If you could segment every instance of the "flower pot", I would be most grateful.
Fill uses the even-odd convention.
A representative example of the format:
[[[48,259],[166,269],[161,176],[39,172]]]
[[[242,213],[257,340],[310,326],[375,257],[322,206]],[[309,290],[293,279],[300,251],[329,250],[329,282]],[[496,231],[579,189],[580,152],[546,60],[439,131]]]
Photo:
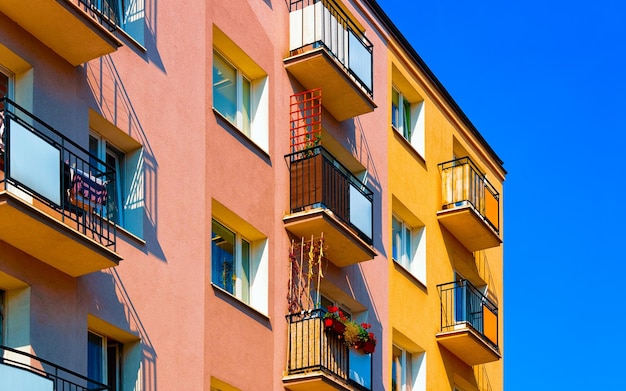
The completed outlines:
[[[324,321],[325,327],[329,330],[330,330],[339,335],[342,335],[345,330],[345,326],[343,323],[336,319],[332,318],[325,318]]]
[[[376,345],[372,342],[368,340],[369,341],[363,342],[360,346],[360,348],[366,353],[372,353],[375,351],[375,347]]]

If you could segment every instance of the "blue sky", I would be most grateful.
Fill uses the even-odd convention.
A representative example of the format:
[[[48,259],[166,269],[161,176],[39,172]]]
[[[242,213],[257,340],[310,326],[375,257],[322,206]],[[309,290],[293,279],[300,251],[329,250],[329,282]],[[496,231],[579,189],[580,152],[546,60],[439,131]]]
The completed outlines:
[[[620,298],[626,274],[625,234],[622,225],[626,220],[622,199],[626,198],[626,31],[626,3],[619,1],[538,1],[378,0],[380,4],[482,134],[504,161],[508,174],[504,189],[505,283],[505,390],[510,391],[533,391],[626,389],[623,384],[626,311]]]

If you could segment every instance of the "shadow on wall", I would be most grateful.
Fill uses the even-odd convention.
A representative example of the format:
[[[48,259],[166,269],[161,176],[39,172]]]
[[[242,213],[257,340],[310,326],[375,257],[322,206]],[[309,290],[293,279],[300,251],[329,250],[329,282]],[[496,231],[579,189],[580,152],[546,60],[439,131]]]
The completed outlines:
[[[130,183],[126,185],[128,189],[123,205],[125,210],[143,210],[143,225],[140,236],[147,242],[145,250],[163,261],[168,261],[158,241],[158,163],[145,132],[135,110],[114,63],[110,56],[103,56],[98,60],[85,64],[87,80],[93,96],[93,107],[97,107],[99,114],[136,141],[140,143],[142,147],[141,155],[137,164],[137,169],[132,179],[128,178]]]
[[[114,325],[124,331],[137,337],[137,340],[129,341],[124,341],[122,366],[123,364],[123,388],[146,391],[157,391],[157,354],[147,331],[138,314],[117,270],[110,268],[102,272],[91,275],[85,280],[83,288],[90,292],[84,297],[90,297],[92,301],[88,303],[89,313],[96,317]]]
[[[133,0],[137,3],[143,3],[145,16],[144,37],[145,57],[147,61],[157,66],[162,72],[167,73],[164,65],[159,53],[157,43],[157,16],[158,0]],[[138,8],[140,8],[140,4]]]
[[[354,122],[344,121],[348,125],[344,128],[353,134],[348,134],[346,138],[349,149],[353,156],[357,158],[366,169],[367,175],[364,180],[364,184],[374,193],[374,216],[382,216],[381,211],[382,188],[380,181],[380,177],[375,165],[375,161],[373,157],[362,125],[360,121],[359,117],[355,117]],[[377,236],[374,240],[374,246],[382,256],[386,256],[382,235],[383,229],[373,229]],[[381,220],[375,221],[374,224],[381,224],[384,228],[384,222]]]

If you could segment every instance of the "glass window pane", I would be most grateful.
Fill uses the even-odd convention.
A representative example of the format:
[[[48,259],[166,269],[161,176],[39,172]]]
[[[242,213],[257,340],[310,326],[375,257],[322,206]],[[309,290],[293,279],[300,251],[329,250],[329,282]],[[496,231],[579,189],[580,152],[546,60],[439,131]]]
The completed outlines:
[[[242,256],[241,263],[242,261],[241,269],[242,267],[241,280],[242,289],[241,296],[241,300],[249,304],[250,280],[250,245],[248,241],[242,240],[241,251]]]
[[[411,250],[412,245],[411,240],[411,230],[407,227],[405,225],[405,231],[404,229],[405,234],[403,239],[404,239],[403,265],[406,267],[410,270],[412,249]]]
[[[4,302],[5,292],[2,290],[0,290],[0,345],[3,345],[3,337],[4,323],[5,311]]]
[[[123,180],[122,180],[124,171],[123,164],[124,161],[122,152],[111,147],[107,147],[105,163],[115,169],[115,176],[107,173],[106,179],[107,181],[107,193],[106,214],[108,218],[117,224],[122,225],[121,212],[119,205],[121,204],[122,196],[121,191]]]
[[[104,377],[103,358],[103,338],[93,333],[89,332],[88,335],[88,378],[95,381],[102,382]]]
[[[235,234],[213,219],[212,224],[212,282],[228,292],[234,295],[235,261]]]
[[[251,136],[250,132],[251,100],[251,85],[249,80],[242,78],[242,120],[241,129],[247,136]]]
[[[405,99],[403,99],[403,118],[402,122],[403,134],[406,139],[410,141],[411,139],[411,113],[410,102],[409,102]]]
[[[392,125],[396,128],[400,127],[399,126],[399,94],[397,90],[393,89],[392,90],[392,114],[391,112],[392,120]]]
[[[0,72],[0,98],[5,97],[9,97],[9,80],[8,76]],[[4,102],[0,102],[0,110],[4,110]]]
[[[402,232],[402,225],[400,221],[394,217],[392,217],[392,255],[393,259],[397,261],[401,261],[401,247],[402,242],[401,238]]]
[[[230,121],[231,123],[236,124],[237,105],[236,76],[237,78],[236,69],[228,64],[220,55],[214,52],[213,65],[213,107]]]

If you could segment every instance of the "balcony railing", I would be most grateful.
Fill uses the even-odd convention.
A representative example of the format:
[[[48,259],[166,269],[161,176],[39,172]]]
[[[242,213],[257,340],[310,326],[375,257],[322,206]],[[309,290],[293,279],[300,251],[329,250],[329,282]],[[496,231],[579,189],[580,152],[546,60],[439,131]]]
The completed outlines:
[[[290,205],[291,213],[294,213],[320,207],[328,209],[340,220],[347,224],[364,241],[371,246],[373,242],[373,192],[369,189],[337,160],[321,146],[317,146],[287,155],[290,167]]]
[[[114,32],[119,21],[120,10],[117,9],[118,5],[118,1],[104,0],[64,0],[69,3],[73,3],[75,4],[84,11],[98,23],[109,31]]]
[[[321,388],[311,379],[323,376],[341,385],[337,389],[353,389],[366,391],[371,389],[371,355],[359,353],[345,345],[338,335],[324,329],[323,318],[325,312],[322,308],[307,312],[287,315],[289,331],[287,370],[287,375],[284,379],[287,388],[291,388],[287,383],[292,384],[300,382],[309,383],[309,388],[297,388],[316,390]]]
[[[499,194],[491,184],[479,170],[469,157],[457,159],[439,164],[442,174],[443,196],[443,204],[442,209],[449,209],[464,205],[469,204],[475,209],[496,232],[499,232]]]
[[[470,328],[476,331],[480,335],[484,342],[490,345],[496,350],[498,350],[498,307],[467,280],[461,280],[453,282],[439,285],[438,288],[441,301],[441,332],[453,331],[465,328]]]
[[[0,190],[4,190],[42,210],[113,251],[116,251],[116,227],[114,219],[118,204],[116,197],[116,170],[67,138],[47,124],[10,100],[3,98],[0,103]]]
[[[292,55],[296,53],[302,48],[311,47],[322,47],[343,66],[345,71],[365,90],[370,97],[373,95],[373,46],[356,25],[340,7],[332,0],[290,0],[290,48]]]
[[[6,387],[18,385],[27,389],[58,391],[106,391],[112,389],[108,386],[96,381],[31,354],[0,345],[0,373],[6,376],[0,376],[0,389],[10,389]]]

